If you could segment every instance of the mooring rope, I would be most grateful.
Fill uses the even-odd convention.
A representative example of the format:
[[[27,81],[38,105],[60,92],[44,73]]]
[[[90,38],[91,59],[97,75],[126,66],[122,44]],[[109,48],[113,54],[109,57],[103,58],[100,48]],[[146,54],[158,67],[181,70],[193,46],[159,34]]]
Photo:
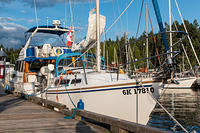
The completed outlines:
[[[71,102],[74,107],[73,111],[71,116],[65,116],[64,119],[73,119],[76,113],[76,110],[78,110],[77,106],[76,106],[71,97],[69,93],[68,92],[67,86],[69,86],[66,82],[65,84],[65,89]],[[58,87],[61,83],[61,81],[62,79],[64,83],[65,82],[63,76],[62,78],[62,74],[59,78],[59,82],[57,86],[57,92],[56,99],[58,99]]]
[[[67,88],[68,84],[66,84],[65,87],[65,89],[67,93],[70,100],[74,107],[73,112],[71,116],[65,116],[64,119],[73,119],[76,113],[76,110],[78,110],[78,106],[77,108],[73,101],[69,93],[68,92]]]

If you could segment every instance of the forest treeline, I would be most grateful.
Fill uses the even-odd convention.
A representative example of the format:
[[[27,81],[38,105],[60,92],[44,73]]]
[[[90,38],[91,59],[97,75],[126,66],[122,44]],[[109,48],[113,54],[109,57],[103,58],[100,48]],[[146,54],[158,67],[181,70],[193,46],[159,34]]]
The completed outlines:
[[[116,57],[118,58],[118,62],[119,64],[123,64],[127,63],[127,52],[129,56],[128,61],[128,62],[132,62],[134,60],[138,60],[143,58],[147,56],[146,53],[146,32],[142,32],[144,33],[138,38],[131,37],[127,39],[124,36],[120,38],[117,37],[115,41],[110,39],[104,42],[105,46],[105,53],[104,53],[106,59],[108,59],[108,64],[110,64],[114,62],[114,59],[116,64]],[[189,65],[183,50],[181,43],[177,44],[175,43],[178,42],[182,42],[186,50],[186,52],[188,56],[193,67],[198,65],[190,44],[186,34],[176,31],[185,31],[184,27],[182,23],[180,24],[176,21],[175,21],[172,26],[172,31],[174,31],[172,34],[173,44],[175,44],[173,47],[173,51],[175,56],[174,61],[180,71],[184,66],[184,69],[189,69]],[[162,65],[164,56],[162,56],[165,52],[164,44],[163,43],[161,34],[153,35],[152,30],[151,31],[148,35],[148,56],[151,57],[156,56],[159,52],[160,61]],[[195,50],[197,54],[198,58],[200,58],[200,29],[197,20],[194,20],[192,23],[187,20],[185,20],[185,24],[186,26]],[[149,60],[149,64],[150,68],[160,67],[159,66],[159,59],[156,57]],[[147,67],[145,59],[143,61],[135,63],[137,69],[138,68]],[[169,26],[166,22],[165,25],[165,30],[169,32]],[[170,32],[166,33],[168,42],[169,45],[169,33]],[[186,38],[182,41],[178,41],[184,38],[185,37]],[[128,51],[126,47],[130,47]],[[158,51],[158,53],[156,53],[156,48]],[[103,50],[103,46],[102,44],[102,48]]]
[[[146,53],[146,32],[142,32],[144,33],[138,38],[132,37],[127,38],[124,36],[120,38],[118,37],[117,36],[115,40],[107,39],[106,41],[102,42],[101,43],[101,52],[102,56],[104,56],[107,64],[124,64],[132,61],[141,59],[147,56]],[[200,29],[197,20],[192,21],[194,22],[190,22],[187,20],[185,20],[185,23],[192,42],[198,57],[199,59],[200,57]],[[148,56],[151,57],[157,55],[156,50],[157,49],[159,53],[160,54],[161,54],[165,53],[164,44],[163,46],[162,38],[160,34],[154,36],[151,29],[151,32],[148,33],[149,38],[148,39],[148,52],[149,50]],[[176,44],[173,49],[174,53],[175,52],[179,51],[179,53],[175,58],[175,62],[180,69],[181,69],[184,63],[185,69],[189,68],[189,66],[180,44]],[[20,51],[20,49],[6,48],[3,47],[3,43],[2,45],[1,43],[0,48],[4,48],[5,53],[9,56],[7,56],[7,61],[10,61],[11,63],[15,63],[17,58]],[[187,36],[182,43],[185,47],[186,50],[189,58],[193,67],[198,65],[194,55],[188,39],[187,40]],[[172,26],[172,30],[175,31],[185,31],[183,25],[175,21]],[[154,68],[159,66],[159,62],[157,57],[149,60],[150,68]],[[177,42],[179,39],[184,37],[184,34],[178,33],[173,33],[173,44]],[[138,68],[145,67],[146,65],[146,60],[143,61],[139,62],[138,62],[134,65]],[[169,26],[166,22],[165,25],[165,30],[169,32]],[[163,60],[163,56],[160,56],[161,64]],[[169,41],[169,33],[167,33],[168,43]],[[129,55],[128,57],[127,59],[127,55]]]

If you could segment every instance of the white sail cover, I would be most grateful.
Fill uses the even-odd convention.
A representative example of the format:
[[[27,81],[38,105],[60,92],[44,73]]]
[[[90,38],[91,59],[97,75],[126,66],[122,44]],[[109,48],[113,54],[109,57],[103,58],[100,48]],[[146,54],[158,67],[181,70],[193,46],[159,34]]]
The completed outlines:
[[[84,49],[85,48],[89,45],[95,42],[96,40],[96,13],[94,13],[95,9],[92,9],[89,14],[88,25],[88,29],[86,38],[79,43],[77,44],[73,44],[72,47],[72,51]],[[106,19],[105,16],[101,15],[100,16],[100,34],[102,34],[105,28]]]

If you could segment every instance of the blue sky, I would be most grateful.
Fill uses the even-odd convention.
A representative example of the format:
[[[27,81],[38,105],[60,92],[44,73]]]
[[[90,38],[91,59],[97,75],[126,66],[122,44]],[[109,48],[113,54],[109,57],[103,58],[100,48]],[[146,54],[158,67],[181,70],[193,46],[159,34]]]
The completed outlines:
[[[36,25],[34,8],[33,7],[34,0],[0,0],[0,44],[3,44],[7,47],[12,47],[17,48],[24,44],[24,32],[30,28]],[[114,39],[118,36],[121,37],[124,32],[128,32],[129,37],[136,35],[138,21],[142,0],[135,0],[132,4],[124,14],[113,27],[106,35],[106,37]],[[48,16],[48,23],[51,24],[53,19],[57,19],[61,20],[62,26],[64,26],[65,18],[65,0],[36,0],[37,11],[38,21],[39,25],[46,25],[47,19]],[[95,0],[71,0],[72,4],[71,5],[73,13],[73,25],[79,29],[76,32],[76,40],[80,40],[85,37],[87,30],[88,18],[90,10],[95,7]],[[106,17],[106,29],[109,27],[130,2],[132,0],[100,0],[100,13]],[[184,19],[188,19],[192,23],[196,18],[200,24],[200,12],[199,14],[200,0],[177,0]],[[169,22],[168,11],[168,0],[158,0],[162,16],[164,22]],[[148,5],[153,23],[154,28],[158,33],[158,28],[151,0],[144,0]],[[70,5],[68,0],[66,0],[66,12],[67,16],[66,18],[68,27],[72,25],[71,20]],[[175,5],[174,0],[171,0],[172,4],[172,12],[176,21],[182,22],[179,16]],[[145,7],[143,10],[139,34],[145,31]],[[149,31],[150,29],[150,23],[149,25]]]

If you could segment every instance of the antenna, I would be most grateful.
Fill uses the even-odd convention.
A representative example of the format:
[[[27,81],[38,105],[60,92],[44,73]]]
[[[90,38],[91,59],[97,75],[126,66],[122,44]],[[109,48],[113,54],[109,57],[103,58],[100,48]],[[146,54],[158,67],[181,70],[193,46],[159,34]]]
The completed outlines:
[[[47,20],[47,29],[48,27],[48,17],[46,18]]]
[[[67,24],[67,10],[66,7],[67,9],[66,4],[66,0],[65,1],[65,25],[64,25],[66,28]]]
[[[35,11],[36,23],[36,24],[38,28],[38,24],[37,11],[36,4],[36,0],[34,0],[34,5]]]

